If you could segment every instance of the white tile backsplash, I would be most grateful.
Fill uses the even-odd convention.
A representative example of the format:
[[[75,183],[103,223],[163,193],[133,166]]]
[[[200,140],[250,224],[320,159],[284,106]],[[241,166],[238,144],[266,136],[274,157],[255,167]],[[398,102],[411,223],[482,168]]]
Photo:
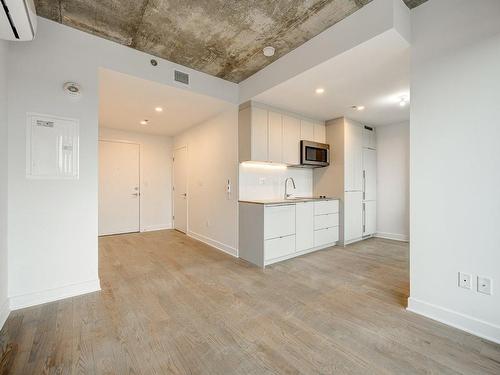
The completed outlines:
[[[296,187],[295,191],[290,181],[289,183],[289,192],[296,196],[312,196],[313,192],[313,176],[312,169],[302,168],[272,169],[263,167],[239,165],[239,200],[253,200],[278,199],[284,197],[284,182],[287,177],[293,177]]]

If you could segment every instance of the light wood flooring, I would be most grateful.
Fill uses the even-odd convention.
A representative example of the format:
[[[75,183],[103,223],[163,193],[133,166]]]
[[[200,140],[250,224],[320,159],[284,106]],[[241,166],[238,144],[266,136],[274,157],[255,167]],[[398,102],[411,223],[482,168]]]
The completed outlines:
[[[408,244],[374,238],[345,248],[335,247],[270,266],[264,271],[209,247],[173,230],[100,238],[100,276],[103,291],[12,312],[0,336],[0,351],[7,351],[0,365],[0,374],[346,374],[404,374],[423,373],[446,374],[500,374],[500,346],[409,312],[405,311],[408,288]]]

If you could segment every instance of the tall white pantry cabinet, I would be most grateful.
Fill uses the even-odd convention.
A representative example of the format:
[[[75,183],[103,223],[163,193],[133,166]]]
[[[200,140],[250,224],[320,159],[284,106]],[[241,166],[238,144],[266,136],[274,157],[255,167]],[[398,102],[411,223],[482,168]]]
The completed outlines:
[[[326,123],[326,143],[330,144],[331,154],[331,162],[330,167],[314,169],[314,194],[338,197],[342,203],[340,214],[340,228],[339,242],[345,245],[374,235],[376,231],[376,142],[375,129],[369,126],[365,126],[353,120],[345,118],[331,120]]]

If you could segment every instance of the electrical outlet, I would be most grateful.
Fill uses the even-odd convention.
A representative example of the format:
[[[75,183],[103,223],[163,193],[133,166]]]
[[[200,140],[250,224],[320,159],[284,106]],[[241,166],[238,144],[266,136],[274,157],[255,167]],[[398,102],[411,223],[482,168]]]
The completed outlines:
[[[472,275],[461,272],[459,272],[458,276],[459,274],[458,286],[465,289],[471,289],[471,276]]]
[[[491,295],[491,279],[484,277],[478,276],[477,279],[477,291],[484,294]]]
[[[259,183],[260,185],[264,185],[266,180],[264,177],[260,177],[259,179]]]

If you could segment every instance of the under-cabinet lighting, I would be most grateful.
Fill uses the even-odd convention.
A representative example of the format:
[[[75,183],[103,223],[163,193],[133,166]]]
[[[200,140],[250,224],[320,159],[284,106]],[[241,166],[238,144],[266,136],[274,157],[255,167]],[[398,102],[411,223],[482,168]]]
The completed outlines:
[[[244,167],[253,168],[270,169],[274,169],[285,170],[288,166],[284,164],[275,163],[257,162],[251,161],[247,161],[249,162],[244,162],[240,164]]]

